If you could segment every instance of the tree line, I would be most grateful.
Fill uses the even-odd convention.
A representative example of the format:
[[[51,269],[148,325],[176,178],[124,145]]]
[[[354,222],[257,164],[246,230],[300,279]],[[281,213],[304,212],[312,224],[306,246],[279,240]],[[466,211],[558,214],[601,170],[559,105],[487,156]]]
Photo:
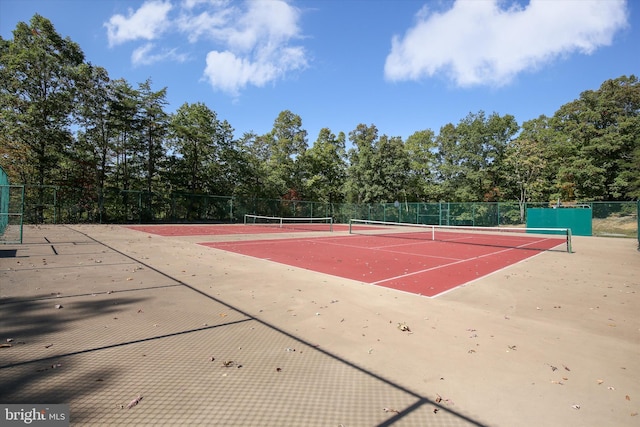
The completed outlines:
[[[513,116],[479,111],[441,127],[437,133],[430,129],[418,130],[405,139],[380,133],[374,124],[360,124],[346,134],[323,127],[311,145],[301,117],[286,109],[275,118],[272,130],[262,136],[249,131],[236,138],[233,126],[202,102],[184,103],[174,112],[167,112],[167,88],[153,89],[151,79],[133,85],[124,79],[111,79],[106,69],[87,62],[79,44],[59,35],[50,21],[36,13],[28,23],[18,22],[11,39],[0,39],[0,164],[13,182],[40,186],[55,185],[77,188],[88,201],[100,205],[105,190],[172,192],[358,204],[401,201],[517,201],[584,201],[637,200],[640,196],[640,85],[636,76],[623,76],[603,82],[599,89],[583,91],[579,98],[561,106],[551,118],[543,115],[519,125]]]

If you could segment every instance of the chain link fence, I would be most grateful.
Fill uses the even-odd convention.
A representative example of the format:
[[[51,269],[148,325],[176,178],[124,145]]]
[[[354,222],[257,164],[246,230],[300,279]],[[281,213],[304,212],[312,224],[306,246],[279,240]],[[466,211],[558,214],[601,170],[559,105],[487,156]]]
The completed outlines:
[[[4,170],[0,166],[0,244],[17,243],[22,243],[23,217],[23,207],[24,187],[19,185],[11,185],[7,175]]]
[[[242,222],[245,214],[252,214],[285,217],[333,217],[336,223],[346,223],[351,219],[359,219],[440,225],[495,226],[524,226],[526,222],[526,209],[544,207],[592,209],[593,235],[638,238],[640,244],[638,212],[639,201],[608,202],[582,202],[565,204],[553,202],[531,202],[524,204],[516,202],[484,202],[462,203],[451,202],[417,203],[403,202],[368,204],[328,203],[281,199],[277,200],[174,192],[163,194],[144,191],[107,188],[100,194],[88,189],[50,186],[25,186],[24,214],[26,223],[229,223]]]

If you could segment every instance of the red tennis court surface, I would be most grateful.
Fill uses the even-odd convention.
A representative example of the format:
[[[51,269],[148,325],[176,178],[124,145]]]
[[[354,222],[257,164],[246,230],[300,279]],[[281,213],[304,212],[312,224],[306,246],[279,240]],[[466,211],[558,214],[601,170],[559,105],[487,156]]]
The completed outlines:
[[[486,242],[469,243],[469,237],[454,238],[449,241],[419,240],[415,234],[405,237],[399,234],[388,236],[384,235],[370,236],[351,235],[345,236],[235,242],[218,242],[200,243],[206,246],[327,274],[431,297],[435,296],[508,266],[565,243],[563,239],[555,237],[535,237],[525,236],[509,237],[507,242],[502,236],[482,237]]]
[[[329,224],[307,224],[291,225],[281,228],[274,225],[255,225],[233,224],[193,225],[149,225],[127,226],[127,228],[152,234],[163,236],[184,236],[207,235],[259,234],[325,231],[329,231]],[[347,231],[349,225],[339,224],[333,224],[333,231]]]

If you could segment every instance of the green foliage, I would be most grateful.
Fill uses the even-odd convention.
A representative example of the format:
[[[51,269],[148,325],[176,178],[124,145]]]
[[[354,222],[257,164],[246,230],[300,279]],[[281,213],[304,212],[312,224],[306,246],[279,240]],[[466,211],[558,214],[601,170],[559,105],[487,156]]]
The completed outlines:
[[[33,166],[34,175],[24,175],[29,181],[43,185],[52,179],[56,179],[56,167],[67,147],[71,145],[70,118],[75,106],[75,84],[78,74],[78,68],[84,59],[84,55],[77,44],[68,39],[63,39],[55,30],[50,21],[39,15],[34,15],[29,24],[20,22],[13,33],[13,40],[0,40],[0,111],[2,112],[1,131],[22,150],[27,161]]]
[[[345,138],[344,133],[340,133],[337,137],[327,128],[322,128],[312,148],[306,151],[301,159],[303,167],[307,174],[304,185],[304,193],[308,199],[331,203],[343,201],[343,188],[345,184],[347,167],[346,161]]]
[[[272,131],[265,136],[269,149],[269,156],[267,160],[269,171],[268,180],[273,192],[281,197],[285,197],[293,199],[299,199],[302,193],[305,172],[302,167],[302,159],[307,148],[307,132],[302,127],[301,117],[286,109],[280,113],[274,122]]]
[[[434,132],[431,130],[424,130],[416,132],[408,137],[405,143],[405,148],[410,161],[408,173],[407,196],[411,201],[426,200],[437,200],[437,185],[435,180],[436,172],[436,145]]]
[[[640,144],[640,84],[634,75],[605,81],[597,91],[584,91],[578,99],[562,106],[554,116],[555,129],[559,137],[556,153],[563,163],[558,166],[556,184],[561,190],[561,197],[569,199],[611,200],[634,197],[637,193],[637,160],[633,160]]]

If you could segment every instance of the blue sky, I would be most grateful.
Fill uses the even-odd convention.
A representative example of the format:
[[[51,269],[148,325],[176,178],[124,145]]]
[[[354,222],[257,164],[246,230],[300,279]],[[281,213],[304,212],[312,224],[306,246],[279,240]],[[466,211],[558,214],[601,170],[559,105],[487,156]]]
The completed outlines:
[[[347,134],[359,124],[375,125],[381,135],[407,137],[418,130],[431,129],[437,134],[446,123],[456,124],[470,113],[513,114],[519,124],[543,114],[551,116],[560,106],[577,98],[583,90],[597,89],[604,80],[640,73],[640,3],[622,0],[430,0],[267,0],[245,1],[207,0],[0,0],[0,36],[10,39],[18,21],[28,22],[36,12],[52,21],[58,33],[80,44],[88,62],[106,68],[112,79],[124,78],[134,86],[150,78],[154,91],[166,87],[169,113],[185,103],[202,102],[233,126],[237,137],[245,132],[268,133],[280,111],[289,110],[300,116],[311,147],[322,127]]]

